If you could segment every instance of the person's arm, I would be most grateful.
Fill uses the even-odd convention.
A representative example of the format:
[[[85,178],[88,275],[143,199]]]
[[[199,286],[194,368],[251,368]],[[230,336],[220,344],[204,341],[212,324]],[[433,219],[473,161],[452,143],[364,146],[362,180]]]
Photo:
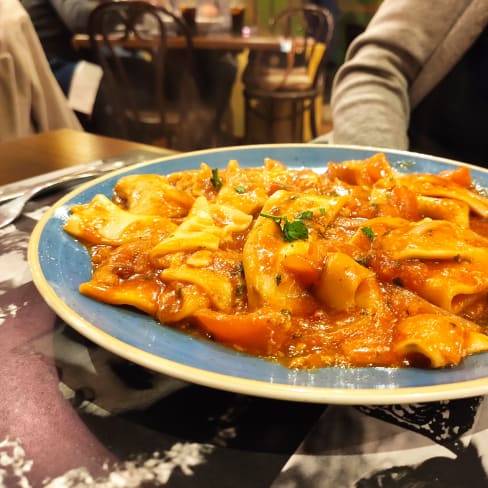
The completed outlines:
[[[411,110],[410,89],[425,64],[453,26],[470,1],[466,0],[445,0],[434,2],[427,2],[423,0],[385,0],[363,34],[359,36],[351,43],[346,56],[346,60],[339,70],[334,81],[332,97],[333,121],[333,142],[340,144],[354,144],[403,149],[408,149],[407,132]]]
[[[88,18],[92,10],[99,4],[99,0],[50,0],[52,5],[55,9],[60,17],[68,28],[74,33],[85,32],[87,27]]]

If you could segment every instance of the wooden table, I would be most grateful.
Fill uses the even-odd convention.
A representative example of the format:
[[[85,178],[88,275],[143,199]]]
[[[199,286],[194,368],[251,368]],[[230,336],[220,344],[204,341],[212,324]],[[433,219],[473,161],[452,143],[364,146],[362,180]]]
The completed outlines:
[[[283,46],[283,38],[279,36],[261,36],[257,35],[241,36],[223,33],[217,34],[197,35],[192,37],[193,46],[197,49],[207,49],[236,51],[238,52],[246,49],[258,51],[280,51]],[[150,36],[142,38],[131,36],[128,39],[120,39],[119,45],[128,49],[148,48],[154,45],[154,39]],[[88,34],[75,34],[72,39],[73,46],[77,49],[85,49],[90,47],[90,42]],[[183,48],[187,45],[184,36],[168,36],[167,40],[168,44],[168,48],[173,49]]]
[[[0,180],[0,185],[64,168],[90,162],[95,160],[113,157],[135,150],[153,152],[155,158],[160,155],[164,156],[174,153],[172,150],[125,140],[117,139],[69,129],[61,129],[12,140],[0,142],[1,165]]]
[[[192,37],[193,48],[197,50],[217,50],[233,52],[237,54],[238,72],[231,95],[230,102],[232,117],[233,135],[237,138],[241,138],[245,135],[243,105],[244,107],[242,74],[248,62],[248,53],[252,51],[259,51],[284,52],[290,49],[291,44],[281,36],[275,35],[252,35],[246,36],[227,33],[212,33],[203,35],[196,35]],[[150,49],[156,42],[154,37],[140,38],[132,35],[127,38],[118,39],[115,44],[126,49]],[[90,43],[89,34],[75,34],[71,42],[76,49],[90,49]],[[186,47],[186,39],[182,36],[167,36],[167,45],[169,49],[180,49]],[[298,48],[304,41],[298,38],[293,41]],[[314,42],[309,38],[306,42]]]

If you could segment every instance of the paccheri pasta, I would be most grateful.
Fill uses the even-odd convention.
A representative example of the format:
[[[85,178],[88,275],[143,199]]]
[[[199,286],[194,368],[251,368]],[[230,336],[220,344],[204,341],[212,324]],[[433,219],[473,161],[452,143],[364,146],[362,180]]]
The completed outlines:
[[[235,159],[219,171],[204,163],[197,169],[163,175],[139,174],[120,177],[115,186],[112,199],[97,194],[90,203],[73,206],[64,230],[88,247],[92,264],[92,279],[80,285],[80,293],[109,304],[132,306],[156,318],[160,323],[297,369],[333,366],[415,366],[439,368],[458,364],[468,355],[488,350],[488,336],[484,334],[488,319],[488,200],[475,192],[468,167],[460,167],[438,174],[402,174],[394,171],[382,152],[368,159],[329,163],[322,174],[311,169],[290,169],[270,158],[260,168],[241,168]]]

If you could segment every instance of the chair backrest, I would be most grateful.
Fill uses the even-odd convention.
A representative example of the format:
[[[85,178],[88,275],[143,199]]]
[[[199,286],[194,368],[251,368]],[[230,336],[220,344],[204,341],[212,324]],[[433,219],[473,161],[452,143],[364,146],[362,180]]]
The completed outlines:
[[[178,51],[178,63],[172,63],[171,69],[178,69],[183,83],[178,88],[183,91],[185,80],[191,79],[193,48],[191,35],[185,23],[169,10],[144,1],[124,1],[114,0],[102,3],[94,9],[89,18],[87,27],[92,49],[104,72],[103,85],[113,120],[114,135],[121,137],[144,142],[153,142],[159,138],[166,139],[170,138],[171,133],[169,117],[180,118],[188,111],[184,101],[189,99],[182,95],[176,104],[177,94],[173,93],[171,101],[167,95],[167,80],[168,54],[167,39],[171,29],[177,29],[178,33],[186,37],[186,46]],[[135,47],[130,47],[133,39]]]
[[[258,52],[251,53],[247,81],[250,86],[254,84],[262,88],[288,91],[309,89],[316,88],[325,66],[327,50],[331,43],[334,31],[334,17],[328,9],[309,4],[287,8],[278,13],[270,22],[270,32],[282,38],[281,49],[279,53]]]

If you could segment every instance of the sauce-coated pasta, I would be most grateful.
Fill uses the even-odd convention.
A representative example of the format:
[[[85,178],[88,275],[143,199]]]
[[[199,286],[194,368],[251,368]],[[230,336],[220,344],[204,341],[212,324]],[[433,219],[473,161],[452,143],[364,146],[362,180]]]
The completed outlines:
[[[439,368],[458,364],[468,355],[488,350],[488,336],[484,333],[488,318],[488,200],[475,192],[468,167],[461,167],[438,174],[402,174],[394,171],[382,153],[365,160],[330,163],[322,174],[309,169],[287,169],[282,163],[268,159],[261,168],[241,168],[235,159],[220,171],[202,162],[201,168],[166,175],[142,174],[121,177],[115,186],[112,200],[99,194],[90,203],[74,206],[64,229],[88,247],[92,263],[92,279],[80,286],[80,293],[110,304],[134,306],[164,324],[297,369],[330,366],[415,366]]]

